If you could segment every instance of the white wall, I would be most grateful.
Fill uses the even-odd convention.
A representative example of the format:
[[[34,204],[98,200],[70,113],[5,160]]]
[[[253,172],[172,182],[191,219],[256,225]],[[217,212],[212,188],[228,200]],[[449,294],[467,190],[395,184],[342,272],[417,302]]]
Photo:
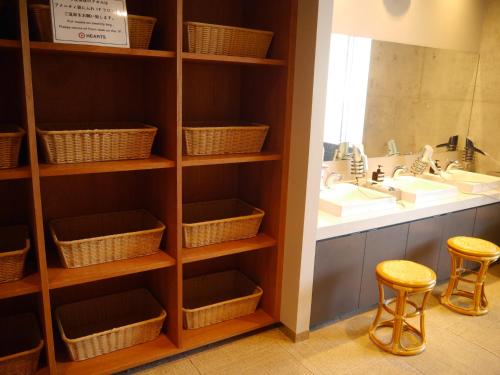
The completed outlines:
[[[280,318],[284,325],[298,335],[309,330],[309,325],[315,250],[317,218],[319,202],[319,194],[309,194],[313,191],[319,192],[321,171],[323,127],[325,109],[331,24],[332,18],[333,0],[298,0],[298,9],[296,59],[294,78],[294,89],[288,193],[285,250],[283,273],[281,312]]]
[[[478,51],[485,4],[485,0],[335,0],[333,15],[333,31],[344,34],[369,37],[379,40],[432,47],[470,51]]]

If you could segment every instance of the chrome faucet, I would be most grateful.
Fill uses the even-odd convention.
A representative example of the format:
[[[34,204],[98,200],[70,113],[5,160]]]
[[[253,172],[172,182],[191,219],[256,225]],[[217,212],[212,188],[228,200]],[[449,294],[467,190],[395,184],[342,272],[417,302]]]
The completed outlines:
[[[403,173],[408,173],[409,170],[408,167],[407,167],[403,165],[399,165],[401,166],[396,166],[393,170],[392,174],[392,178],[396,178],[400,176]]]
[[[342,174],[338,173],[334,171],[334,172],[327,173],[323,180],[323,183],[324,187],[329,188],[330,188],[330,182],[337,183],[341,181],[343,177]]]
[[[453,160],[448,163],[445,169],[446,172],[449,172],[450,170],[457,169],[462,169],[462,167],[459,161],[455,160]]]

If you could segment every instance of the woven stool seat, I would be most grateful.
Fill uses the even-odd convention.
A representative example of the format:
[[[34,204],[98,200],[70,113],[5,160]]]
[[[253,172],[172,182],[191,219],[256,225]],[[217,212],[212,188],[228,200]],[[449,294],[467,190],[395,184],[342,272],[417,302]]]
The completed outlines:
[[[436,282],[436,276],[434,272],[427,267],[411,261],[401,260],[392,260],[390,261],[385,261],[378,264],[376,268],[376,273],[381,277],[388,281],[402,286],[413,287],[425,287],[434,285]]]
[[[429,296],[436,283],[436,276],[433,270],[414,262],[403,260],[391,260],[379,263],[376,268],[376,274],[379,290],[379,304],[377,314],[369,330],[369,337],[380,348],[388,352],[399,355],[413,355],[418,354],[425,350],[426,343],[425,338],[424,309]],[[402,333],[408,330],[420,339],[420,343],[411,347],[405,347],[401,342]],[[387,343],[381,341],[377,336],[377,330],[383,327],[393,328],[391,341]],[[384,296],[384,286],[393,289],[398,295],[394,298],[387,301]],[[423,294],[421,306],[407,298],[417,294]],[[409,323],[407,318],[420,317],[420,327],[416,328]],[[381,322],[381,316],[384,310],[394,317]],[[413,312],[406,312],[406,306],[412,306]],[[395,302],[395,309],[390,307]]]
[[[475,316],[487,314],[488,301],[485,294],[484,283],[489,265],[499,259],[500,255],[500,249],[496,244],[482,239],[471,237],[458,236],[448,239],[447,243],[451,261],[451,274],[447,289],[441,296],[441,303],[445,306],[454,311],[462,314]],[[471,300],[471,306],[467,307],[460,306],[451,300],[452,296],[464,297]],[[465,261],[477,263],[480,265],[478,272],[464,268]],[[473,291],[466,291],[458,287],[460,282],[474,285]],[[472,274],[476,279],[468,279],[464,275],[468,273]]]
[[[451,238],[447,241],[448,247],[458,252],[462,253],[466,255],[486,257],[493,256],[491,257],[496,257],[500,256],[500,248],[495,244],[491,242],[481,239],[472,237],[466,237],[460,236]]]

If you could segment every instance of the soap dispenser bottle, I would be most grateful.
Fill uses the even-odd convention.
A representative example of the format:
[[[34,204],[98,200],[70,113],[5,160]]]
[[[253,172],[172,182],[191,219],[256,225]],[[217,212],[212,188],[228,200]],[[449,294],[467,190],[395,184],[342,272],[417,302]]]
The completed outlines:
[[[378,166],[377,170],[372,173],[372,180],[375,182],[382,183],[384,180],[385,174],[382,170],[381,168],[383,167],[382,165],[378,165]]]

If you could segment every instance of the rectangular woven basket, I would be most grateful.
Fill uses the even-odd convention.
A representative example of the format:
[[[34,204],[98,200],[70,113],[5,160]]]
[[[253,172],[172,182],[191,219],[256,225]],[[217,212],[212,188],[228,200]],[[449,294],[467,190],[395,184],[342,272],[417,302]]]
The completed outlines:
[[[22,139],[26,132],[21,128],[17,126],[11,125],[0,125],[0,169],[13,168],[17,167],[18,163],[19,155],[21,144]]]
[[[9,227],[0,227],[0,283],[14,281],[20,279],[24,276],[24,269],[26,257],[30,247],[30,242],[28,232],[28,228],[24,226],[11,226]]]
[[[129,14],[127,17],[128,21],[129,39],[130,48],[144,49],[148,49],[154,27],[157,21],[157,19],[153,17],[133,15]],[[50,6],[43,4],[32,4],[29,6],[32,19],[39,38],[41,41],[48,42],[53,42]]]
[[[185,22],[184,24],[187,31],[186,49],[192,53],[223,55],[264,58],[267,56],[268,51],[274,32],[253,29],[213,24],[194,22]]]
[[[36,318],[33,314],[23,314],[5,317],[0,318],[0,374],[30,375],[35,373],[38,367],[39,356],[44,344],[40,332]]]
[[[248,238],[256,236],[265,213],[261,210],[250,205],[238,199],[228,199],[224,200],[192,203],[183,205],[183,224],[182,222],[184,247],[189,248],[204,246],[217,243]]]
[[[224,321],[251,314],[255,311],[263,294],[263,290],[241,272],[233,270],[201,276],[184,280],[183,285],[183,305],[184,327],[188,329],[194,329],[218,323]]]
[[[204,123],[202,124],[189,124],[183,127],[184,143],[184,149],[187,155],[210,155],[240,153],[254,153],[259,152],[260,153],[270,126],[258,124],[239,125],[223,124],[225,123],[211,124]]]
[[[165,225],[145,210],[135,210],[129,211],[99,214],[53,220],[50,224],[51,233],[60,255],[64,267],[74,268],[148,255],[158,252]]]
[[[159,336],[165,319],[167,315],[165,311],[147,289],[136,289],[129,291],[100,297],[61,306],[56,309],[55,313],[59,331],[73,361],[80,361],[153,340]]]
[[[151,150],[157,128],[149,125],[138,123],[80,123],[76,124],[38,124],[37,133],[42,143],[47,162],[56,164],[63,163],[74,163],[107,161],[150,158]]]

